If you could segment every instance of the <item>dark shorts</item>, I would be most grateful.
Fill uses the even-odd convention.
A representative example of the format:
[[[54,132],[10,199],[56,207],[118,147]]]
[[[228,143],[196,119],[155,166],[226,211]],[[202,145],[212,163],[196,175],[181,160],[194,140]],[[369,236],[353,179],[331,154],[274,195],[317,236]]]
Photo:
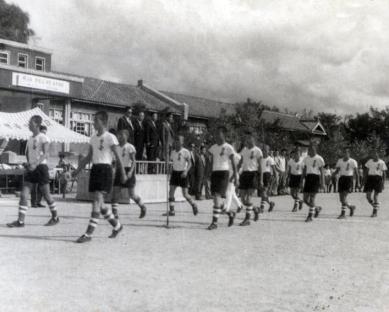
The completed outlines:
[[[346,192],[351,193],[353,188],[353,177],[351,176],[341,176],[338,181],[338,192],[341,193]]]
[[[134,169],[132,176],[124,183],[125,184],[121,183],[121,176],[120,171],[116,169],[115,174],[114,184],[113,185],[117,187],[128,188],[134,188],[136,184],[135,170]],[[126,176],[127,175],[131,168],[127,167],[125,169]]]
[[[269,187],[271,183],[271,179],[272,177],[270,172],[264,172],[263,175],[263,187],[267,188],[268,187]]]
[[[227,189],[229,182],[229,171],[213,171],[211,175],[211,191],[212,195],[219,194],[224,198],[225,198]]]
[[[306,193],[318,193],[320,188],[320,175],[312,174],[308,174],[305,178],[305,180],[303,192]]]
[[[239,189],[244,190],[253,190],[257,189],[258,183],[257,184],[257,179],[258,173],[255,171],[244,171],[241,175],[239,181]]]
[[[289,187],[292,188],[299,188],[300,186],[302,175],[295,175],[291,174],[290,176],[289,183]]]
[[[187,176],[184,178],[181,177],[183,171],[173,171],[170,178],[170,185],[173,186],[184,188],[188,188],[189,182],[188,176]]]
[[[364,187],[364,191],[365,193],[374,191],[377,193],[381,193],[383,189],[383,183],[382,176],[374,175],[369,175],[367,178],[366,183]]]
[[[48,166],[44,164],[39,164],[35,169],[31,171],[27,170],[24,176],[24,181],[30,183],[34,184],[43,185],[47,184],[50,182],[49,171]]]
[[[110,193],[112,188],[113,180],[113,170],[111,165],[107,164],[94,164],[90,172],[89,183],[89,192],[94,192],[98,191],[101,192]]]

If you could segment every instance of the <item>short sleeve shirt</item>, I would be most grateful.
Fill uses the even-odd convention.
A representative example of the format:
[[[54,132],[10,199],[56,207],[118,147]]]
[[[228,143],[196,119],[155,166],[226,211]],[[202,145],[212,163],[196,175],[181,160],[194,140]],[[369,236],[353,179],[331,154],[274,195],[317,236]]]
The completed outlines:
[[[288,161],[288,166],[292,175],[302,175],[303,171],[303,165],[304,167],[303,160],[301,157],[297,162],[293,158]]]
[[[188,164],[190,160],[191,155],[188,149],[183,148],[179,151],[173,150],[171,153],[171,160],[173,164],[173,170],[176,171],[185,171],[187,168]]]
[[[213,159],[213,166],[212,170],[215,171],[229,171],[230,166],[229,164],[230,160],[230,156],[234,154],[235,153],[233,148],[230,144],[226,143],[220,145],[215,144],[209,149],[209,153],[212,155]]]
[[[136,153],[136,149],[135,148],[132,144],[128,143],[126,143],[122,146],[119,145],[118,148],[119,156],[121,160],[124,167],[127,168],[132,166],[132,160],[130,155]]]
[[[263,156],[261,149],[256,146],[252,147],[254,148],[248,149],[246,146],[240,153],[240,154],[242,158],[242,170],[245,171],[258,171],[258,159],[262,158]]]
[[[118,141],[116,137],[112,134],[106,131],[102,135],[98,136],[97,133],[92,136],[90,140],[90,144],[92,148],[93,152],[92,160],[93,164],[109,164],[111,165],[113,160],[112,147],[118,145]]]
[[[382,176],[384,171],[388,170],[387,169],[387,167],[384,161],[380,159],[377,161],[372,160],[374,159],[369,159],[367,163],[365,165],[366,168],[368,168],[368,175],[373,175]]]
[[[311,157],[308,155],[304,160],[304,167],[306,168],[306,172],[307,174],[311,174],[320,175],[321,173],[320,169],[325,165],[324,159],[319,155],[314,155],[316,156]]]
[[[357,161],[351,158],[346,161],[342,160],[344,159],[342,158],[337,161],[336,168],[339,168],[339,172],[340,176],[353,176],[354,174],[355,169],[359,168],[358,167]]]
[[[39,159],[44,153],[43,147],[45,144],[50,142],[49,138],[44,134],[43,133],[39,133],[38,135],[30,137],[27,142],[27,152],[29,163],[32,167],[36,167],[40,164],[47,164],[47,160],[45,159],[41,162],[39,164]]]
[[[276,165],[274,159],[270,156],[266,157],[268,158],[262,158],[261,165],[263,174],[264,173],[266,172],[271,173],[272,171],[272,166]]]

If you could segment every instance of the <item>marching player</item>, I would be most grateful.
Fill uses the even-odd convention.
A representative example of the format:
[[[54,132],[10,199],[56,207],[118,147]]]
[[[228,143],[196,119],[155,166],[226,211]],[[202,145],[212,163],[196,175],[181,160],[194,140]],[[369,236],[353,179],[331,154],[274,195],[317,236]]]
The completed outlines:
[[[175,216],[175,210],[174,206],[175,198],[174,199],[176,188],[181,187],[183,196],[188,202],[191,205],[193,213],[196,216],[198,213],[198,208],[189,194],[188,188],[189,186],[188,173],[191,168],[191,156],[190,151],[183,147],[184,143],[184,136],[176,136],[174,143],[174,148],[171,152],[170,157],[171,162],[172,160],[172,171],[170,179],[169,200],[169,216]],[[162,215],[166,216],[166,213]]]
[[[296,212],[298,208],[300,211],[303,207],[303,200],[300,199],[299,194],[304,164],[303,163],[303,159],[301,156],[300,148],[296,148],[291,154],[291,158],[288,162],[288,178],[291,195],[294,200],[294,204],[292,212]]]
[[[236,186],[238,182],[238,174],[234,158],[235,152],[232,146],[226,142],[225,135],[227,131],[226,127],[222,126],[219,126],[217,131],[216,144],[212,145],[209,151],[211,158],[212,169],[211,180],[211,190],[213,197],[213,204],[214,202],[212,223],[208,227],[209,230],[213,230],[217,229],[217,225],[220,214],[222,213],[223,201],[226,197],[226,193],[229,181],[234,182]],[[229,218],[229,225],[232,225],[235,217],[235,213],[230,211],[227,214]],[[229,163],[230,161],[231,163],[233,173],[230,178]]]
[[[377,217],[378,210],[380,205],[378,201],[379,194],[383,191],[386,177],[387,166],[383,160],[379,158],[379,155],[377,149],[374,149],[371,154],[371,158],[370,158],[365,165],[365,169],[364,176],[365,176],[364,191],[366,194],[367,201],[372,205],[373,211],[371,217]],[[372,197],[374,191],[374,195],[372,199]]]
[[[255,145],[255,138],[251,132],[247,131],[245,139],[245,146],[240,153],[241,159],[239,163],[238,168],[242,168],[242,173],[240,177],[239,186],[243,203],[246,207],[246,215],[244,220],[239,225],[244,226],[250,225],[250,221],[253,210],[252,196],[257,188],[263,186],[261,162],[262,162],[263,155],[261,149]],[[258,219],[258,211],[256,211],[254,220],[257,221]]]
[[[32,133],[32,135],[27,142],[27,151],[26,155],[27,159],[26,169],[22,191],[20,195],[18,220],[7,224],[7,226],[12,228],[17,227],[24,227],[25,223],[25,216],[28,209],[28,203],[27,199],[30,194],[33,187],[37,184],[43,196],[48,204],[51,214],[51,219],[46,224],[46,226],[52,226],[58,224],[59,220],[55,203],[51,196],[50,191],[49,182],[50,180],[47,162],[49,142],[49,138],[39,130],[42,124],[42,117],[38,115],[31,116],[29,123],[29,129]]]
[[[254,215],[255,213],[254,221],[258,220],[258,214],[264,212],[265,203],[269,204],[268,212],[274,211],[275,203],[269,200],[269,189],[271,186],[272,180],[274,177],[276,170],[275,166],[275,162],[272,156],[270,156],[270,148],[266,145],[263,149],[263,157],[261,161],[261,168],[263,185],[259,185],[260,196],[261,198],[261,203],[259,208],[254,209]]]
[[[117,168],[116,170],[113,190],[111,207],[112,205],[112,212],[117,220],[119,219],[118,212],[119,201],[121,193],[122,188],[127,188],[130,200],[132,199],[140,208],[140,214],[139,218],[144,218],[147,210],[146,207],[139,196],[135,194],[135,188],[136,182],[135,169],[136,165],[135,156],[136,151],[134,146],[128,142],[129,132],[125,129],[120,131],[116,134],[119,142],[118,151],[119,158],[120,157],[125,170],[126,178],[126,182],[123,184],[121,181],[121,171]]]
[[[311,143],[308,150],[308,155],[304,158],[303,165],[304,163],[303,178],[300,183],[302,184],[304,180],[304,186],[303,191],[304,195],[304,203],[309,206],[309,213],[305,221],[309,222],[313,221],[313,217],[317,218],[319,215],[322,208],[320,206],[316,206],[315,200],[316,196],[320,189],[320,188],[324,188],[324,167],[325,163],[322,157],[317,154],[317,149],[315,144]]]
[[[350,210],[350,216],[352,217],[356,208],[354,205],[350,205],[347,199],[348,195],[352,192],[354,175],[355,173],[356,179],[356,183],[358,183],[359,179],[358,165],[355,159],[350,157],[350,149],[346,147],[344,151],[343,157],[338,160],[337,162],[335,171],[333,175],[339,174],[338,188],[340,203],[341,201],[341,213],[337,219],[346,219],[346,209],[349,208]]]
[[[113,226],[112,234],[108,238],[114,238],[122,231],[123,227],[118,219],[117,220],[109,208],[104,207],[104,196],[110,193],[112,188],[113,172],[112,163],[114,154],[117,164],[117,170],[123,184],[126,182],[126,176],[118,148],[118,142],[115,136],[107,131],[108,115],[105,111],[100,111],[95,114],[94,121],[94,126],[96,133],[90,138],[90,146],[88,155],[82,159],[77,169],[73,172],[73,176],[77,176],[80,171],[91,161],[93,162],[89,180],[89,192],[93,193],[93,198],[91,218],[85,234],[84,234],[75,242],[82,243],[91,241],[93,232],[97,226],[99,219],[101,213],[106,220]]]

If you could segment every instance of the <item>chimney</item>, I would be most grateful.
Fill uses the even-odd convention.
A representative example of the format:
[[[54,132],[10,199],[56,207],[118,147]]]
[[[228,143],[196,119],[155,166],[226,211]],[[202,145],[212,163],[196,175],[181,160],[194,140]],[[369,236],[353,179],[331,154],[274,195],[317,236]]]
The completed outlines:
[[[140,87],[144,86],[143,85],[143,80],[141,79],[139,80],[138,81],[137,86]]]

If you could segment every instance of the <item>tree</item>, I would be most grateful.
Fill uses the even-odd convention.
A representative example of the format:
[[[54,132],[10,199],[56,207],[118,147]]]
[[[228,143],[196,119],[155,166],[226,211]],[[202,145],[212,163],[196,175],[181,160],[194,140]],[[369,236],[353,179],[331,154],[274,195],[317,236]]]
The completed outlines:
[[[19,6],[12,4],[7,4],[4,0],[0,0],[0,38],[24,43],[28,43],[29,37],[34,35],[34,31],[29,28],[30,19],[28,13],[23,11]]]

